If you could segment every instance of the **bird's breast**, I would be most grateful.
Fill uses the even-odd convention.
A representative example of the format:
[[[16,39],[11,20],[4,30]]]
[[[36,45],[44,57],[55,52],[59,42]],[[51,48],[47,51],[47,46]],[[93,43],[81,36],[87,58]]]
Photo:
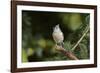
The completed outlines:
[[[53,35],[53,39],[54,39],[56,43],[63,42],[64,38],[63,33],[61,32],[54,32]]]

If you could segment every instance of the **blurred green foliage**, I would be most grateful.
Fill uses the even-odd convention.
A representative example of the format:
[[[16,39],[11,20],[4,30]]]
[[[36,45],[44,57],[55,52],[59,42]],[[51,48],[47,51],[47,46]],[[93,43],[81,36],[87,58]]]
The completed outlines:
[[[25,49],[22,49],[22,62],[27,62],[28,61],[28,57],[26,52]]]
[[[55,27],[55,25],[60,24],[60,27],[62,31],[64,34],[64,46],[66,49],[67,50],[71,50],[71,49],[81,37],[84,32],[83,32],[85,29],[88,24],[89,26],[89,21],[90,17],[88,13],[75,13],[55,12],[51,12],[35,11],[22,11],[22,62],[29,62],[46,61],[54,61],[65,60],[69,60],[69,58],[68,58],[54,48],[55,43],[52,37],[53,27]],[[85,37],[76,48],[74,52],[76,56],[80,59],[89,59],[89,31]]]

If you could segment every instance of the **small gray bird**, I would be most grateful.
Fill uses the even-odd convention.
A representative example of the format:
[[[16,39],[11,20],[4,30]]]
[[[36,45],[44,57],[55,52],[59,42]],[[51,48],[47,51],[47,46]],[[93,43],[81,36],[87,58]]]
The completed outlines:
[[[64,43],[63,42],[64,38],[63,33],[60,28],[59,25],[59,24],[55,26],[53,30],[53,34],[52,35],[54,40],[57,44],[58,45],[59,45],[63,47]]]

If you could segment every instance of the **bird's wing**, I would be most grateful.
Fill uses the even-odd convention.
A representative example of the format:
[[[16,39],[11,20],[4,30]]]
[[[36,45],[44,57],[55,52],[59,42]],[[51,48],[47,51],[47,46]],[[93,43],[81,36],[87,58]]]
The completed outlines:
[[[63,34],[64,33],[54,32],[53,34],[53,38],[56,43],[63,42],[64,39]]]

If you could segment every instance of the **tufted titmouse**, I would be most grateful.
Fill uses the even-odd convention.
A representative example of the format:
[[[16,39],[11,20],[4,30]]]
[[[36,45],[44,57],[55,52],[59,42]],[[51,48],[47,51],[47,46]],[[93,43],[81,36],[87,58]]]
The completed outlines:
[[[64,43],[63,42],[64,38],[63,33],[60,28],[59,25],[59,24],[55,26],[53,30],[53,35],[52,33],[53,38],[56,43],[57,44],[63,47]]]

